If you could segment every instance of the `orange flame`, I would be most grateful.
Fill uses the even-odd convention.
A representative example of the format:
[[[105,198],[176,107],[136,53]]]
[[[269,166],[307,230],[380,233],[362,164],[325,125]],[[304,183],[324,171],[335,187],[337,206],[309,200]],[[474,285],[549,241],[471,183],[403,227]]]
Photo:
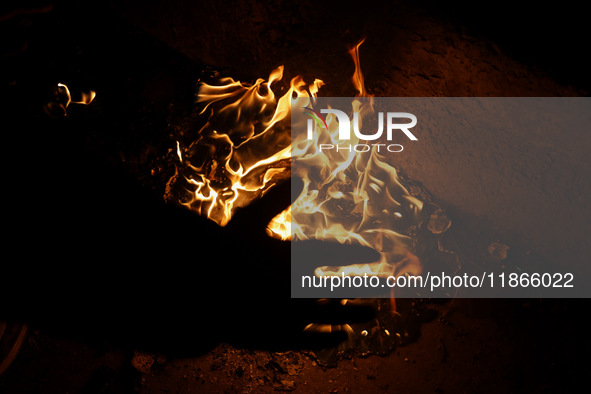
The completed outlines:
[[[96,96],[96,92],[92,91],[88,92],[81,92],[81,99],[76,101],[71,100],[71,95],[69,89],[66,84],[58,83],[58,87],[64,89],[67,95],[67,101],[64,107],[64,111],[70,104],[80,104],[87,105],[91,103],[94,99]]]
[[[349,150],[318,151],[317,142],[321,140],[338,144],[338,122],[332,114],[326,117],[328,130],[319,130],[317,141],[307,140],[302,136],[291,140],[290,126],[290,100],[297,97],[307,102],[314,101],[323,82],[318,80],[307,86],[300,76],[292,79],[288,91],[277,99],[273,85],[283,77],[283,66],[272,72],[267,82],[260,78],[251,86],[229,78],[221,80],[222,85],[216,86],[202,83],[199,88],[197,103],[203,105],[202,114],[209,113],[208,122],[196,135],[193,143],[185,148],[177,141],[177,153],[186,191],[180,202],[188,208],[206,216],[223,227],[228,223],[236,209],[247,205],[277,183],[291,177],[290,158],[302,159],[315,170],[293,175],[303,179],[304,188],[291,207],[275,217],[268,225],[268,234],[281,239],[294,241],[312,239],[336,241],[340,243],[355,243],[373,248],[380,253],[380,260],[370,264],[345,267],[319,267],[315,275],[340,274],[385,276],[408,274],[418,275],[421,271],[420,261],[409,252],[412,239],[404,233],[408,227],[418,224],[423,203],[411,195],[399,181],[396,170],[375,150],[361,155]],[[373,98],[366,90],[359,60],[360,42],[349,50],[355,65],[355,71],[352,79],[358,98],[369,96],[369,100],[353,100],[353,110],[359,113],[360,121],[373,112]],[[351,144],[359,143],[358,137],[352,137]]]
[[[293,175],[303,178],[304,190],[291,206],[289,215],[284,212],[269,223],[270,231],[282,239],[303,240],[309,239],[330,240],[342,243],[354,243],[373,248],[380,253],[380,260],[370,264],[341,267],[320,267],[315,271],[316,276],[333,275],[374,275],[382,277],[406,274],[417,275],[421,273],[421,263],[409,250],[413,239],[403,233],[407,228],[419,224],[422,202],[411,195],[400,182],[395,168],[388,164],[376,150],[362,154],[347,150],[318,150],[317,143],[321,140],[338,146],[338,122],[330,115],[326,118],[329,129],[319,128],[317,141],[295,138],[292,148],[293,159],[306,161],[306,170]],[[359,49],[363,41],[349,50],[355,64],[355,70],[352,80],[360,98],[368,96],[368,100],[355,99],[352,104],[353,111],[359,113],[360,121],[373,113],[373,98],[366,90],[359,60]],[[359,140],[352,136],[351,144],[357,144]],[[283,223],[286,218],[291,218],[290,226]],[[317,177],[310,174],[322,174]]]
[[[223,226],[229,222],[235,210],[246,205],[277,183],[289,177],[289,163],[291,155],[289,117],[291,96],[308,97],[315,94],[324,82],[317,80],[308,87],[300,76],[292,79],[290,89],[277,100],[273,88],[273,83],[283,78],[283,65],[271,72],[268,82],[260,78],[251,86],[229,78],[223,79],[223,85],[217,86],[202,83],[199,88],[197,103],[203,105],[202,113],[210,112],[209,122],[196,134],[196,140],[185,149],[177,141],[177,154],[186,174],[185,179],[188,185],[186,195],[181,199],[182,204]]]
[[[67,85],[58,82],[55,94],[55,99],[52,101],[44,105],[44,111],[51,116],[67,116],[67,109],[70,104],[78,104],[87,105],[91,103],[96,96],[96,92],[92,91],[86,92],[80,92],[80,100],[73,100],[69,89]]]
[[[357,97],[367,97],[372,96],[367,93],[365,88],[364,79],[363,75],[361,71],[360,62],[359,50],[360,46],[364,43],[365,39],[363,39],[357,44],[351,48],[350,47],[349,53],[352,57],[355,65],[355,71],[352,80],[353,83],[358,92]]]

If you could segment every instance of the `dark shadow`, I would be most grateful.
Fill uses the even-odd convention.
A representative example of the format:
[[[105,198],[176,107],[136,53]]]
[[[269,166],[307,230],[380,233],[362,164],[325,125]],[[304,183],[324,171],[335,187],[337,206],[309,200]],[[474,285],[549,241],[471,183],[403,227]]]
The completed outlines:
[[[225,228],[175,205],[164,203],[162,192],[169,173],[152,175],[142,172],[175,145],[166,134],[173,113],[191,113],[196,79],[204,69],[107,13],[70,8],[60,3],[49,13],[32,21],[28,50],[7,59],[6,87],[5,146],[10,147],[3,157],[9,191],[5,205],[11,212],[4,224],[8,230],[0,289],[0,318],[25,321],[32,326],[57,335],[95,341],[108,339],[126,348],[139,348],[182,356],[201,354],[223,341],[257,348],[282,349],[325,347],[343,340],[339,334],[319,337],[303,333],[302,328],[315,319],[339,323],[371,318],[371,311],[321,309],[313,300],[291,300],[289,292],[289,243],[269,238],[264,229],[270,219],[289,205],[291,198],[289,181],[241,213]],[[53,98],[57,82],[99,92],[96,101],[88,107],[71,105],[65,118],[51,118],[42,107]]]

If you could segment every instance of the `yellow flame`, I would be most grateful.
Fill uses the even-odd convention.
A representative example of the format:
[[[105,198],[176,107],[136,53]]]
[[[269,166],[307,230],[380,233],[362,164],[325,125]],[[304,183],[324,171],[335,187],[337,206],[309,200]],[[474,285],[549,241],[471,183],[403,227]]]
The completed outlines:
[[[286,209],[271,220],[267,226],[267,235],[284,240],[290,240],[292,231],[291,228],[292,224],[291,215],[291,209]]]
[[[422,202],[411,195],[399,181],[396,170],[375,150],[361,155],[351,150],[318,150],[318,143],[339,144],[338,123],[334,115],[326,116],[328,130],[320,130],[315,141],[299,136],[292,141],[290,130],[291,98],[300,98],[309,102],[313,101],[324,83],[318,79],[308,86],[300,75],[292,79],[288,90],[278,98],[275,91],[277,83],[282,80],[284,70],[282,66],[272,71],[267,82],[259,78],[252,86],[230,78],[221,79],[220,85],[200,84],[196,103],[202,106],[201,113],[208,116],[208,121],[195,135],[193,142],[186,147],[177,142],[180,173],[185,182],[185,192],[180,198],[180,203],[223,226],[227,224],[237,209],[247,205],[271,187],[293,175],[302,179],[304,187],[300,195],[289,208],[275,217],[268,225],[268,234],[283,240],[299,241],[309,239],[330,240],[342,243],[355,243],[373,248],[380,253],[380,260],[370,264],[345,267],[319,267],[315,275],[338,274],[364,275],[421,274],[420,262],[410,251],[411,238],[403,233],[405,229],[418,223]],[[357,91],[357,97],[370,98],[353,102],[353,111],[359,113],[359,122],[373,112],[373,98],[366,90],[359,60],[360,42],[349,50],[355,65],[352,81]],[[291,174],[290,158],[305,161],[306,167],[314,170]],[[359,143],[357,136],[352,136],[351,145]]]
[[[187,192],[181,199],[182,204],[223,226],[229,222],[236,209],[247,205],[275,184],[289,178],[289,171],[291,154],[289,117],[291,97],[309,97],[316,94],[323,81],[317,80],[308,86],[300,76],[293,78],[287,92],[277,99],[272,85],[282,79],[284,69],[282,65],[271,73],[267,82],[260,78],[251,86],[229,78],[221,79],[222,85],[200,84],[196,103],[203,106],[201,114],[210,113],[210,120],[197,134],[194,142],[184,149],[177,140],[177,155],[183,167],[184,177],[188,185]]]
[[[423,203],[411,195],[400,182],[395,169],[375,149],[368,153],[360,154],[350,150],[318,150],[318,143],[339,144],[338,124],[334,116],[330,115],[326,118],[328,129],[319,128],[316,140],[308,140],[301,136],[294,139],[292,156],[297,160],[305,161],[304,170],[294,174],[303,180],[304,189],[290,208],[290,214],[282,213],[269,224],[270,232],[280,238],[294,241],[310,239],[331,240],[344,244],[351,243],[371,247],[380,253],[380,260],[369,264],[342,267],[320,267],[315,271],[316,276],[333,275],[374,275],[384,277],[394,274],[421,274],[421,263],[409,250],[412,239],[403,233],[406,228],[418,222]],[[359,60],[359,48],[362,41],[349,50],[355,65],[355,70],[352,80],[359,97],[352,104],[353,111],[359,113],[360,122],[369,115],[374,113],[372,96],[366,90]],[[351,145],[359,143],[358,137],[352,137]],[[289,217],[291,226],[284,223]]]
[[[64,106],[64,110],[71,104],[80,104],[87,105],[91,103],[94,99],[96,96],[96,92],[92,91],[88,92],[82,92],[81,95],[81,99],[77,101],[73,101],[71,98],[71,94],[69,89],[67,85],[60,83],[58,83],[58,87],[64,89],[67,96],[67,101]]]

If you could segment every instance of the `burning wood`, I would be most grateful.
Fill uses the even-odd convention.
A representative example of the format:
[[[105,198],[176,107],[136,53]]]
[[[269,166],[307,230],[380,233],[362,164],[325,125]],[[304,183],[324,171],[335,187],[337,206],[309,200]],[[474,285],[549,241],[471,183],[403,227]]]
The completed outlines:
[[[399,181],[396,169],[385,162],[376,149],[365,155],[359,155],[353,150],[318,150],[313,141],[329,142],[338,146],[339,136],[339,123],[330,113],[324,122],[325,128],[316,140],[290,139],[291,100],[296,98],[307,108],[312,108],[323,82],[317,79],[309,85],[299,76],[292,79],[288,90],[280,98],[275,94],[276,86],[283,76],[283,66],[271,72],[268,81],[260,79],[250,86],[230,78],[220,79],[221,85],[200,84],[196,102],[202,106],[200,113],[208,115],[208,121],[195,135],[193,140],[187,147],[177,142],[178,174],[172,180],[183,182],[183,187],[177,198],[181,204],[223,226],[227,224],[236,210],[245,206],[291,175],[290,159],[304,161],[312,170],[293,175],[303,179],[304,188],[291,207],[274,218],[268,225],[269,235],[285,240],[295,241],[313,239],[359,244],[373,248],[382,254],[380,260],[368,265],[356,265],[349,267],[319,267],[315,273],[320,276],[329,274],[361,275],[365,273],[375,276],[401,275],[405,273],[421,274],[420,261],[409,251],[413,239],[404,233],[410,227],[418,225],[421,219],[422,201],[411,195]],[[357,124],[363,122],[363,118],[374,114],[372,98],[365,88],[359,60],[359,48],[362,41],[349,51],[355,65],[355,70],[352,80],[360,99],[353,102],[354,109],[362,115],[355,119]],[[350,143],[361,142],[357,131]]]
[[[229,78],[221,79],[223,85],[217,86],[201,83],[196,103],[203,105],[201,113],[210,115],[208,121],[203,128],[196,133],[195,140],[186,147],[178,144],[179,170],[185,183],[183,192],[179,199],[181,204],[198,213],[206,216],[224,227],[238,208],[246,206],[273,186],[289,177],[289,161],[291,154],[289,127],[289,101],[292,95],[305,96],[317,91],[322,82],[318,80],[308,87],[300,76],[292,79],[290,88],[280,99],[276,98],[272,85],[283,78],[283,67],[279,67],[271,73],[268,82],[260,79],[250,86]]]
[[[413,230],[421,224],[423,201],[403,186],[396,169],[385,161],[377,149],[360,156],[353,150],[319,150],[312,142],[339,143],[339,123],[331,113],[323,121],[316,139],[291,138],[291,122],[293,101],[312,109],[323,82],[317,79],[309,85],[299,76],[292,79],[288,88],[279,94],[284,68],[279,66],[266,80],[258,79],[251,85],[228,78],[221,78],[218,85],[200,82],[196,101],[200,108],[199,114],[207,118],[206,123],[194,134],[189,142],[176,141],[176,173],[169,182],[172,198],[189,209],[207,217],[221,226],[227,225],[236,211],[262,196],[273,187],[294,175],[303,181],[303,189],[292,205],[270,221],[267,230],[268,236],[296,242],[309,240],[334,241],[343,244],[358,244],[379,251],[379,259],[369,264],[318,267],[314,273],[318,277],[333,275],[385,277],[391,275],[420,274],[422,267],[420,259],[413,252],[415,240]],[[319,361],[330,364],[338,357],[355,352],[362,354],[386,354],[405,340],[408,333],[397,311],[394,300],[342,300],[352,305],[359,302],[378,311],[378,317],[368,324],[308,324],[306,332],[344,332],[349,339],[339,347],[318,353]],[[372,96],[366,91],[359,61],[360,43],[349,50],[355,66],[352,82],[357,91],[354,109],[362,115],[355,120],[360,123],[375,114]],[[311,170],[299,172],[292,164],[298,160],[304,160]],[[352,145],[362,141],[357,133],[351,139]]]

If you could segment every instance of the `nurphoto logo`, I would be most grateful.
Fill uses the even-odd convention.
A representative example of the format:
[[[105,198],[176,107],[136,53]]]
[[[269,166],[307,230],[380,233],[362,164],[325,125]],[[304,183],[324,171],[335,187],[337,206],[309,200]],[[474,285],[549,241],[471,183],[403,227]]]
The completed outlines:
[[[338,123],[338,140],[347,141],[351,140],[351,129],[357,139],[365,141],[375,141],[381,138],[385,132],[387,141],[392,141],[395,136],[395,132],[400,131],[411,141],[418,141],[417,137],[409,130],[417,125],[417,117],[411,113],[403,112],[387,112],[384,116],[384,112],[379,112],[377,115],[378,126],[376,131],[371,133],[363,133],[360,128],[359,112],[353,112],[353,121],[351,122],[350,116],[341,110],[330,108],[317,111],[309,107],[303,107],[305,114],[311,118],[307,120],[307,139],[310,140],[314,139],[314,135],[315,125],[328,132],[329,128],[326,120],[323,114],[331,114],[335,116]],[[382,147],[389,152],[397,153],[403,151],[403,146],[399,144],[388,144],[380,143],[348,145],[339,145],[323,143],[319,145],[320,150],[329,150],[333,149],[360,152],[369,152],[373,146],[379,151]],[[411,120],[401,124],[400,120]]]

